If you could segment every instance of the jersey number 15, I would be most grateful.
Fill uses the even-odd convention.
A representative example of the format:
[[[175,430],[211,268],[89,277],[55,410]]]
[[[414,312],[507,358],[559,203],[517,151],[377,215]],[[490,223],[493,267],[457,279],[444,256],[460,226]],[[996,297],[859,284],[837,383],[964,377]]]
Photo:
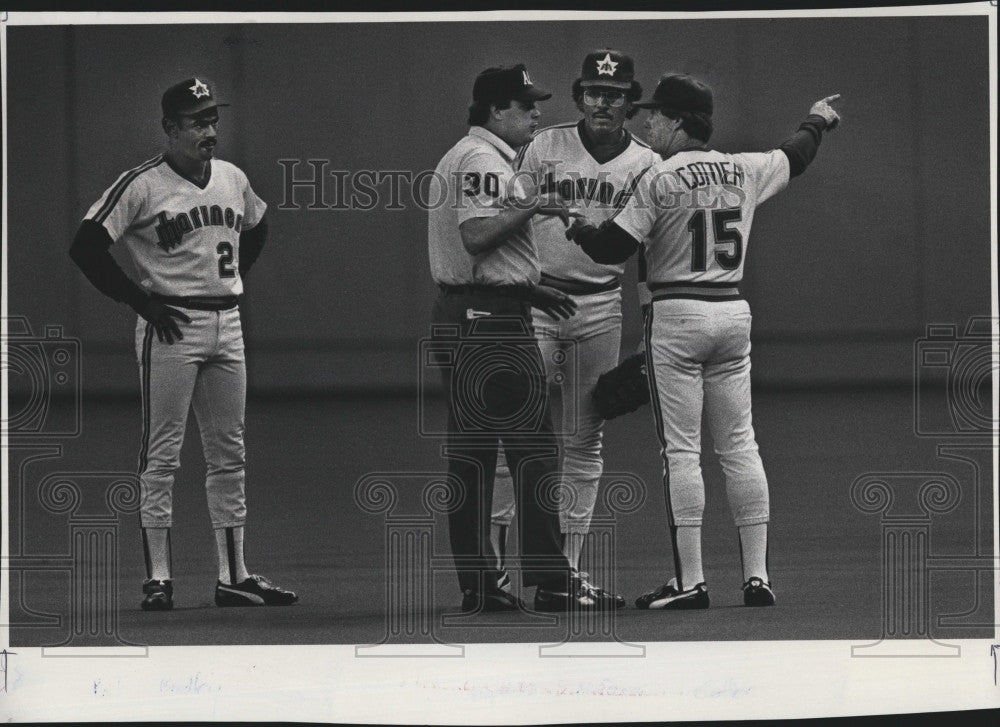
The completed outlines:
[[[714,258],[723,269],[730,270],[738,268],[743,258],[743,240],[739,231],[729,226],[740,221],[742,212],[741,208],[713,210],[711,214],[714,237],[714,246],[725,245],[732,245],[731,250],[715,249]],[[699,210],[690,218],[687,228],[692,233],[692,249],[691,272],[702,272],[706,270],[708,240],[705,210]]]

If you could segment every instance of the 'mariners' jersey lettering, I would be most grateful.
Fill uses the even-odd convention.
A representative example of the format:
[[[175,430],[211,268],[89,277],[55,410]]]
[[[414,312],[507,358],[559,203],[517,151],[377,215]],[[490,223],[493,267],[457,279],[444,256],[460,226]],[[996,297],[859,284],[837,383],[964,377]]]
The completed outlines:
[[[157,224],[155,228],[159,246],[168,251],[180,244],[184,235],[202,227],[209,226],[226,227],[239,234],[242,228],[243,215],[235,212],[232,208],[226,207],[224,211],[220,205],[194,207],[187,213],[181,212],[172,217],[166,212],[159,212],[156,216]]]
[[[597,202],[604,205],[613,205],[615,201],[615,186],[612,182],[602,179],[587,178],[572,174],[568,177],[556,180],[554,172],[547,172],[544,177],[540,189],[541,194],[556,193],[572,205],[583,202]]]
[[[537,175],[541,194],[556,193],[572,206],[582,208],[589,219],[599,223],[608,218],[629,199],[640,171],[659,161],[660,157],[639,140],[631,136],[623,151],[615,157],[603,163],[598,162],[584,146],[577,123],[541,129],[522,153],[519,171]],[[602,284],[611,282],[622,275],[623,266],[596,263],[575,245],[565,245],[565,226],[557,217],[537,215],[531,221],[532,233],[544,274],[565,280]]]
[[[132,257],[139,275],[139,284],[146,292],[172,296],[216,297],[242,294],[243,289],[239,271],[239,233],[257,225],[267,206],[252,190],[245,174],[236,166],[219,159],[211,160],[209,180],[203,188],[182,177],[160,156],[120,176],[116,182],[88,211],[87,218],[103,225],[113,240],[122,240]]]

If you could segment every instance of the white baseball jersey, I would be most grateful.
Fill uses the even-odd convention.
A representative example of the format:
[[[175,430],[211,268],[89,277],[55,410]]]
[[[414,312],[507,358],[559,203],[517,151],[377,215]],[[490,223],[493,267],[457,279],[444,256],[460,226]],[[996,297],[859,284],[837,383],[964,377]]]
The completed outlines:
[[[141,287],[148,292],[167,296],[208,297],[239,295],[243,290],[238,268],[240,231],[257,226],[267,206],[253,191],[245,174],[233,164],[217,159],[210,161],[210,176],[204,187],[191,182],[172,168],[163,154],[121,175],[90,209],[85,218],[102,224],[114,240],[123,240],[136,265]]]
[[[506,209],[513,200],[522,202],[529,198],[525,179],[516,175],[511,164],[515,156],[514,149],[494,134],[481,126],[472,126],[467,134],[442,158],[435,170],[435,178],[445,186],[444,203],[430,208],[428,223],[429,254],[431,271],[435,282],[451,285],[475,284],[500,285],[536,283],[540,276],[539,262],[528,223],[514,229],[500,245],[485,253],[471,257],[462,244],[460,226],[464,221],[477,217],[497,216]]]
[[[679,152],[650,167],[636,185],[634,193],[614,219],[615,223],[637,240],[645,242],[647,282],[651,290],[666,284],[690,283],[706,287],[735,285],[741,282],[752,222],[756,207],[787,186],[789,179],[788,159],[784,152],[726,154],[717,151],[700,149]]]
[[[555,192],[597,224],[611,217],[617,208],[627,199],[633,183],[646,168],[660,161],[660,157],[643,142],[629,135],[630,143],[618,156],[602,164],[597,161],[585,147],[580,135],[580,122],[559,125],[540,130],[519,155],[520,170],[536,175],[540,194]],[[566,243],[565,226],[557,216],[536,215],[531,222],[533,239],[537,247],[543,273],[559,279],[591,283],[608,283],[623,275],[623,265],[597,264],[576,245]]]

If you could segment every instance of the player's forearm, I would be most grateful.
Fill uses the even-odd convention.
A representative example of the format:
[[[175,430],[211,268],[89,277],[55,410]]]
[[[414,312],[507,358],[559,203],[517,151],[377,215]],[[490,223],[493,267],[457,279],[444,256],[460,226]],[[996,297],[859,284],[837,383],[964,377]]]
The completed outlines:
[[[578,229],[574,234],[573,239],[591,259],[598,263],[605,264],[618,264],[624,262],[635,252],[639,245],[638,241],[611,220],[607,220],[598,228],[591,225],[586,225]]]
[[[805,170],[815,157],[822,139],[822,132],[826,129],[827,124],[823,117],[815,114],[810,114],[800,125],[795,134],[780,145],[779,149],[789,158],[790,177],[798,176]]]
[[[91,220],[84,220],[74,238],[69,251],[70,256],[88,279],[100,291],[117,302],[125,302],[136,310],[148,296],[126,275],[111,255],[109,249],[114,242],[103,226]]]
[[[241,277],[245,277],[261,253],[266,241],[268,226],[266,217],[262,217],[256,226],[241,233],[239,240],[240,251],[239,272]]]
[[[479,255],[489,252],[498,247],[509,237],[512,232],[526,223],[536,212],[538,207],[537,203],[524,209],[515,207],[507,208],[498,215],[487,217],[477,217],[464,221],[460,226],[460,232],[465,249],[471,255]]]
[[[644,246],[639,246],[641,247],[637,263],[637,286],[638,302],[644,317],[647,308],[652,302],[652,296],[647,284],[647,266],[645,254],[646,250]]]

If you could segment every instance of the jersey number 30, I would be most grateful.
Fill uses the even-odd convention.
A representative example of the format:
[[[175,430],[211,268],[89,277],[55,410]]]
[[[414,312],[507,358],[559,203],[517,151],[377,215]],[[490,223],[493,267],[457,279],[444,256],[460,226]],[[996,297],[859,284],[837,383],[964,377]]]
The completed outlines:
[[[500,192],[498,175],[493,172],[488,172],[483,176],[476,172],[469,172],[464,174],[463,181],[463,191],[466,196],[474,197],[480,194],[480,188],[487,195],[494,197],[499,197]]]
[[[738,223],[741,219],[742,210],[738,208],[713,210],[711,214],[715,246],[724,245],[733,245],[731,250],[715,249],[715,259],[722,268],[729,270],[738,268],[742,260],[743,252],[743,240],[739,231],[729,226],[734,223]],[[707,234],[705,210],[698,210],[691,218],[687,226],[692,235],[692,249],[691,272],[702,272],[706,270],[707,259]]]
[[[232,244],[227,241],[223,241],[217,244],[217,252],[220,256],[218,262],[218,269],[220,278],[230,278],[235,277],[236,271],[233,266],[234,252]]]

